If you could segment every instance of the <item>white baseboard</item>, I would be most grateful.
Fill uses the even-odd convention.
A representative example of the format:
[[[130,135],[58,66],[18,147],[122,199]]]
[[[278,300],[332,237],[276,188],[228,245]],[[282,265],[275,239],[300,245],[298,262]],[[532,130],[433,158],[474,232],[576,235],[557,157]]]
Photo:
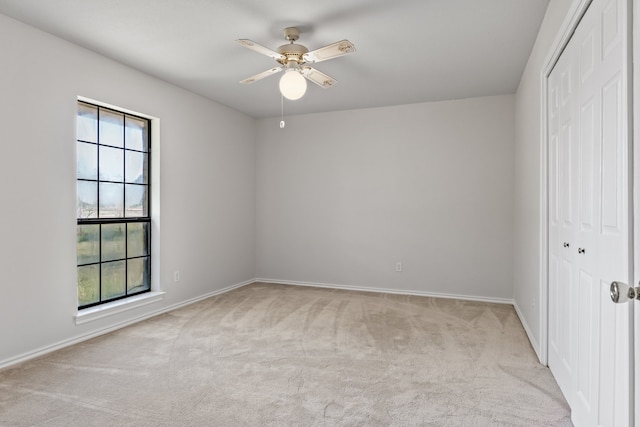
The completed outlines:
[[[280,284],[300,286],[304,286],[325,288],[345,290],[383,293],[403,295],[424,296],[429,297],[453,299],[504,304],[514,304],[513,299],[508,299],[484,297],[465,295],[436,293],[411,290],[405,290],[382,288],[377,288],[354,286],[350,286],[333,284],[285,280],[262,278],[256,278],[254,282],[260,282]]]
[[[538,358],[540,362],[544,364],[542,361],[540,349],[538,342],[535,338],[529,326],[516,301],[514,301],[513,305],[522,325],[527,335],[531,345]]]
[[[95,330],[85,334],[80,335],[49,345],[0,361],[0,369],[2,369],[28,361],[55,351],[114,331],[164,313],[183,307],[217,295],[254,283],[255,279],[252,279],[221,289],[178,303],[145,313],[145,314],[122,321],[101,329]]]

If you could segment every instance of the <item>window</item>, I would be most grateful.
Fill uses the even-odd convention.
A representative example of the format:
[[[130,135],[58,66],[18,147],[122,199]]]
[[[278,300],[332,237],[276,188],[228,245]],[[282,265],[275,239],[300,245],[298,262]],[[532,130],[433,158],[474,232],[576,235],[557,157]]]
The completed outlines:
[[[150,123],[148,119],[83,102],[78,102],[77,125],[77,244],[78,308],[85,308],[150,291],[151,251],[150,194]]]

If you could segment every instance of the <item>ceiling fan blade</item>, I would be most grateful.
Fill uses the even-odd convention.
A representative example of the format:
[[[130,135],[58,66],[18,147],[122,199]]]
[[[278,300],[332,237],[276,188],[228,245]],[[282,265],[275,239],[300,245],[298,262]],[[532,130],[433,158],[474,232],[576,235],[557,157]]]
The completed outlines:
[[[285,56],[266,47],[259,44],[248,39],[237,39],[236,42],[243,46],[259,53],[270,57],[277,60],[282,60],[286,59]]]
[[[313,63],[335,58],[341,56],[355,52],[355,46],[349,41],[347,39],[340,41],[318,49],[308,52],[303,55],[303,59],[307,62]]]
[[[328,88],[336,84],[337,82],[335,79],[309,66],[302,67],[302,74],[308,79],[314,83],[324,88]]]
[[[240,81],[240,83],[247,84],[257,81],[270,76],[279,72],[283,70],[283,67],[275,67],[258,74],[257,74],[246,79]]]

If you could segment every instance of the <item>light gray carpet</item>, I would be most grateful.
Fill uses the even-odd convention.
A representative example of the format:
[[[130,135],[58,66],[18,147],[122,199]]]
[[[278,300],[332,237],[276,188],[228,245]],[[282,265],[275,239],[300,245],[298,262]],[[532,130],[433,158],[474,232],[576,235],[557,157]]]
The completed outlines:
[[[453,300],[266,284],[253,284],[163,315],[0,372],[0,426],[194,426],[331,425],[536,426],[570,425],[569,409],[548,369],[539,364],[512,306]]]

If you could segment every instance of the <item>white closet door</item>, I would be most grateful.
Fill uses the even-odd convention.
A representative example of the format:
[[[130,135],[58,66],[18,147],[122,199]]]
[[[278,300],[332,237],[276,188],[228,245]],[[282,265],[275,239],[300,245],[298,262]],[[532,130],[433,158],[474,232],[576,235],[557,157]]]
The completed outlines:
[[[572,419],[577,426],[602,425],[606,426],[629,425],[632,416],[630,403],[631,389],[631,304],[615,305],[610,301],[609,288],[612,281],[628,282],[630,278],[629,152],[628,125],[628,28],[627,24],[628,2],[624,0],[594,0],[587,11],[548,79],[549,161],[549,365],[572,409]]]
[[[549,226],[550,230],[549,243],[549,274],[550,278],[549,301],[549,365],[565,396],[569,401],[574,375],[575,343],[575,284],[573,278],[576,254],[575,247],[575,219],[573,183],[575,179],[575,138],[574,123],[575,65],[575,53],[566,48],[549,78],[548,86],[549,114]]]

